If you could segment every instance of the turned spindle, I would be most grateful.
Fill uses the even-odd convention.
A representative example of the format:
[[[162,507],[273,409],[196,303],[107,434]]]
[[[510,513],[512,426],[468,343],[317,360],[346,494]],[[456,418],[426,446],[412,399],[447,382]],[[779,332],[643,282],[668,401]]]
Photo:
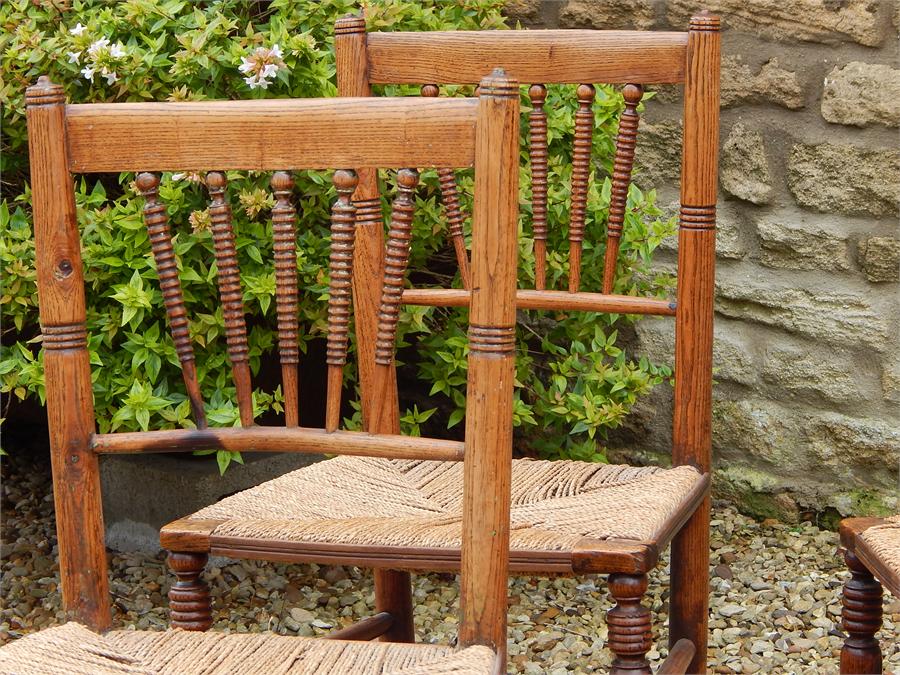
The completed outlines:
[[[580,84],[577,89],[578,108],[575,115],[575,129],[573,147],[573,159],[571,185],[571,201],[569,225],[570,263],[568,290],[573,293],[579,290],[580,282],[582,243],[584,236],[589,175],[590,170],[594,116],[592,108],[596,90],[591,84]]]
[[[397,186],[398,192],[393,204],[390,226],[386,246],[384,279],[379,314],[379,319],[376,346],[376,363],[382,366],[390,367],[393,363],[396,335],[396,328],[399,316],[405,275],[407,270],[412,233],[412,226],[415,202],[415,192],[419,179],[419,173],[413,169],[401,169],[397,175]]]
[[[646,654],[651,649],[651,614],[649,609],[641,604],[648,585],[647,576],[616,573],[609,575],[608,582],[610,593],[616,601],[616,605],[607,614],[609,647],[614,654],[611,675],[651,674]]]
[[[351,198],[358,184],[358,177],[353,170],[339,170],[334,172],[333,183],[339,196],[332,209],[331,224],[331,244],[329,266],[330,279],[328,309],[328,333],[326,351],[326,360],[328,367],[326,405],[326,431],[336,431],[339,425],[343,366],[346,362],[348,343],[351,297],[352,263],[354,243],[356,210]]]
[[[160,179],[156,174],[144,172],[136,176],[136,185],[145,200],[143,217],[150,241],[171,334],[181,366],[184,381],[194,420],[199,429],[208,427],[198,381],[194,355],[189,332],[189,324],[178,273],[176,256],[173,245],[165,205],[160,202],[158,191]]]
[[[208,586],[201,576],[209,557],[206,553],[170,552],[167,557],[168,566],[176,576],[176,580],[170,589],[168,595],[170,607],[170,627],[191,631],[206,631],[212,626],[211,599]]]
[[[643,87],[638,84],[627,84],[623,91],[625,107],[620,117],[614,160],[607,231],[607,243],[605,255],[602,292],[607,294],[612,293],[615,277],[620,240],[626,211],[628,191],[631,179],[639,121],[637,109],[643,94]]]
[[[461,210],[459,193],[455,173],[452,168],[437,168],[438,172],[441,194],[448,225],[448,232],[453,244],[463,286],[466,290],[471,288],[469,259],[466,247],[463,226],[465,217]],[[421,95],[425,97],[438,97],[440,88],[433,84],[426,84],[421,87]]]
[[[882,654],[876,636],[882,625],[883,613],[883,587],[852,551],[847,550],[843,555],[851,573],[851,578],[845,582],[842,594],[842,610],[841,623],[848,636],[845,640],[840,655],[840,673],[854,674],[882,673]]]
[[[276,284],[276,307],[278,338],[278,348],[281,368],[286,427],[296,427],[299,423],[299,388],[298,375],[299,351],[298,288],[296,246],[296,210],[291,199],[295,181],[289,172],[275,172],[270,181],[276,202],[272,210],[273,236],[273,248]]]
[[[546,87],[541,84],[534,84],[529,89],[529,97],[533,108],[529,116],[529,151],[531,170],[532,198],[532,222],[534,242],[535,270],[535,288],[543,291],[546,286],[547,203],[548,147],[547,118],[544,106],[547,93]]]
[[[238,265],[231,209],[226,197],[227,178],[223,172],[213,171],[206,174],[206,179],[210,200],[210,227],[214,244],[220,300],[222,304],[228,354],[236,389],[240,416],[242,426],[249,427],[254,422],[248,346],[239,269]]]

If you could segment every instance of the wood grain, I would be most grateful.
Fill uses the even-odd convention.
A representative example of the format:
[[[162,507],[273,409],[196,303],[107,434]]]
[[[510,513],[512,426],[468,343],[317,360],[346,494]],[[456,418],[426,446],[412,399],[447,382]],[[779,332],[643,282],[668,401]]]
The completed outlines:
[[[568,287],[570,293],[577,293],[580,286],[582,245],[586,221],[586,210],[588,187],[591,165],[592,141],[594,121],[593,106],[595,95],[595,88],[588,84],[582,84],[577,88],[578,108],[575,114],[575,128],[573,144],[569,228],[568,237],[570,246],[569,259],[570,266]]]
[[[692,18],[689,34],[684,99],[684,130],[681,189],[681,220],[679,236],[673,429],[673,465],[689,464],[706,474],[711,469],[711,435],[713,312],[715,262],[715,206],[717,190],[720,36],[718,32],[719,20],[706,14]],[[690,640],[697,650],[688,672],[705,672],[708,634],[709,606],[709,550],[710,506],[708,496],[673,541],[671,571],[672,597],[670,613],[670,646],[683,638]]]
[[[647,575],[643,574],[626,574],[616,573],[610,575],[608,579],[610,594],[616,601],[616,605],[607,613],[607,621],[609,629],[609,646],[614,654],[610,675],[650,675],[651,671],[646,656],[651,646],[651,617],[649,609],[641,604],[648,585]]]
[[[656,671],[656,675],[686,675],[689,671],[690,663],[693,659],[697,650],[692,643],[686,639],[682,639],[673,645],[664,661]]]
[[[97,455],[91,451],[90,440],[95,429],[89,353],[87,349],[86,310],[80,240],[76,217],[73,181],[67,169],[65,102],[63,89],[43,76],[26,94],[37,283],[41,329],[45,342],[43,359],[58,546],[62,606],[70,617],[99,632],[110,628],[109,586]]]
[[[322,638],[324,639],[362,641],[368,641],[381,636],[388,632],[393,623],[393,618],[389,612],[381,612],[371,616],[367,617],[345,628],[329,633]]]
[[[853,551],[845,550],[844,556],[852,576],[844,583],[842,594],[842,611],[841,624],[847,635],[841,650],[840,661],[840,673],[845,674],[869,674],[882,672],[882,655],[876,635],[882,626],[883,604],[882,600],[883,590],[881,585]]]
[[[134,171],[203,171],[216,166],[219,170],[330,169],[337,167],[375,168],[434,167],[436,162],[445,167],[461,168],[473,165],[473,130],[477,101],[415,98],[342,99],[281,99],[171,103],[123,103],[66,105],[69,170],[80,173]]]
[[[509,76],[525,82],[564,83],[576,84],[586,82],[625,83],[674,83],[684,80],[686,33],[672,32],[604,31],[582,30],[536,30],[532,31],[489,31],[375,32],[368,35],[368,78],[371,84],[418,84],[429,83],[454,84],[478,84],[487,66],[504,68]]]
[[[546,288],[546,262],[548,175],[548,150],[547,117],[544,107],[547,91],[543,84],[534,84],[529,89],[529,96],[532,106],[532,110],[529,115],[529,153],[531,172],[532,202],[532,223],[534,242],[535,270],[535,286],[539,291]]]

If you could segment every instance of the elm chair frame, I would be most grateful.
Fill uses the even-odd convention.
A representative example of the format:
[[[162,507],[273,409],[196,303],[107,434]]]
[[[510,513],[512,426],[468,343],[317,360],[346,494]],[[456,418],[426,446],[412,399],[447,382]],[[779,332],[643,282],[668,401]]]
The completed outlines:
[[[891,518],[845,518],[840,525],[840,538],[843,555],[852,576],[844,584],[842,595],[842,625],[848,636],[841,650],[840,673],[850,675],[865,675],[884,672],[882,654],[876,635],[882,626],[883,612],[883,588],[900,599],[900,559],[887,560],[885,553],[873,542],[873,534],[878,530],[886,534],[891,533],[895,543],[900,535],[900,514]]]
[[[499,71],[484,80],[479,100],[353,99],[66,105],[63,89],[44,78],[26,91],[37,267],[63,605],[72,618],[99,632],[108,629],[111,621],[98,462],[100,455],[189,451],[208,448],[338,454],[465,461],[460,645],[483,644],[505,655],[512,411],[513,352],[510,339],[515,325],[516,213],[518,189],[518,85]],[[146,198],[145,215],[172,332],[198,429],[96,434],[87,339],[85,291],[72,174],[131,171],[233,170],[278,171],[272,181],[279,202],[273,215],[279,296],[279,331],[296,319],[296,282],[282,273],[295,267],[295,237],[280,231],[290,218],[290,170],[348,167],[364,172],[380,168],[435,166],[474,167],[476,177],[473,276],[482,290],[472,295],[468,394],[472,403],[464,443],[395,435],[307,428],[292,425],[284,428],[252,426],[252,412],[241,429],[206,427],[165,208],[157,199],[157,175],[141,173],[136,182]],[[340,398],[340,372],[346,352],[354,220],[350,196],[357,180],[352,170],[334,174],[339,197],[332,213],[331,296],[329,303],[329,381],[337,370],[337,385],[329,388],[328,400]],[[171,531],[165,544],[178,579],[171,598],[177,626],[202,629],[210,625],[210,596],[198,578],[208,550]],[[229,236],[215,242],[223,304],[235,301],[233,283],[238,273]],[[223,194],[225,174],[214,172],[206,176],[213,202],[213,226],[230,231],[230,213]],[[334,635],[345,639],[370,639],[390,629],[392,617],[381,614]],[[229,347],[240,403],[243,395],[240,332],[225,306]],[[298,338],[288,330],[285,348],[290,366]]]
[[[439,84],[476,84],[486,68],[501,67],[521,82],[579,84],[574,144],[570,226],[570,271],[568,291],[545,290],[543,261],[546,232],[546,119],[542,110],[545,88],[537,83],[528,90],[535,108],[530,117],[536,290],[517,289],[517,308],[666,315],[675,317],[675,383],[672,465],[692,465],[705,477],[691,513],[668,524],[659,541],[649,544],[625,540],[600,542],[573,553],[569,561],[526,559],[512,551],[511,570],[535,572],[610,573],[610,588],[619,605],[610,617],[610,645],[615,653],[614,672],[650,672],[644,655],[649,648],[649,615],[639,604],[646,587],[646,572],[655,565],[660,548],[672,541],[669,640],[675,670],[682,661],[688,673],[705,671],[708,624],[710,506],[708,488],[711,465],[711,399],[720,50],[719,19],[704,13],[692,18],[688,32],[559,30],[367,33],[363,16],[348,16],[336,21],[335,42],[339,96],[372,96],[372,85],[398,84],[421,85],[423,96],[437,96]],[[636,107],[646,83],[684,83],[684,133],[681,181],[677,303],[611,294],[638,124]],[[396,243],[389,238],[386,259],[377,171],[362,171],[354,199],[358,209],[355,267],[368,272],[355,278],[354,292],[363,420],[370,431],[397,433],[399,409],[393,356],[378,339],[391,334],[393,318],[372,294],[368,279],[395,276],[394,285],[404,304],[464,306],[471,302],[466,255],[453,171],[439,168],[444,207],[463,282],[463,289],[407,289],[389,262]],[[625,83],[626,106],[617,140],[602,294],[582,292],[579,286],[580,253],[590,155],[592,82]],[[375,570],[377,607],[396,616],[394,638],[413,640],[409,573],[384,568]],[[686,658],[685,641],[694,648]]]

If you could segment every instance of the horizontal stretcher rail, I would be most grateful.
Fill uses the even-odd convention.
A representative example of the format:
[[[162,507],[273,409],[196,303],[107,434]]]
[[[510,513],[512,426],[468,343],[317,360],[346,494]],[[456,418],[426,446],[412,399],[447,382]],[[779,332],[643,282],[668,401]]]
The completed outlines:
[[[77,104],[65,106],[69,170],[80,173],[131,171],[336,169],[341,168],[468,167],[473,165],[477,99],[463,99],[384,98],[282,99],[164,103]]]
[[[344,431],[326,432],[320,428],[254,426],[246,428],[227,427],[223,428],[162,430],[158,431],[95,434],[92,439],[92,449],[99,454],[128,454],[166,452],[185,452],[208,449],[248,452],[283,452],[366,456],[405,459],[460,461],[464,458],[464,443],[458,441],[361,432]]]
[[[503,68],[509,76],[526,85],[534,83],[678,83],[684,81],[688,33],[684,32],[599,31],[583,30],[500,30],[494,31],[443,31],[419,33],[405,32],[373,32],[366,35],[370,82],[374,84],[477,84],[485,75],[485,64]]]
[[[571,293],[564,291],[540,290],[518,290],[516,294],[516,305],[518,309],[573,311],[587,311],[626,314],[642,314],[674,316],[676,312],[676,304],[672,301],[650,298],[585,292]],[[404,290],[402,300],[405,304],[450,307],[468,307],[471,293],[464,289],[413,288]]]

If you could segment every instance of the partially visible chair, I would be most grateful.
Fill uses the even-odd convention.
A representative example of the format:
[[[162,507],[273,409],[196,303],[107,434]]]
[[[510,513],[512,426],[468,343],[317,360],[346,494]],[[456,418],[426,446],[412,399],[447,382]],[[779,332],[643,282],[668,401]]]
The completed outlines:
[[[846,562],[852,576],[844,585],[842,597],[842,625],[848,636],[841,651],[840,668],[842,674],[870,674],[883,672],[882,655],[876,635],[882,626],[882,587],[887,588],[895,597],[900,598],[900,514],[886,518],[851,518],[841,521],[840,536]]]
[[[398,100],[274,100],[186,103],[66,104],[62,88],[43,78],[26,92],[37,269],[63,602],[75,621],[21,639],[0,650],[0,673],[219,673],[252,672],[359,674],[496,673],[505,671],[507,586],[514,351],[518,113],[517,84],[497,72],[483,81],[481,99],[452,101]],[[328,313],[328,421],[324,430],[293,426],[252,427],[252,411],[244,428],[210,428],[206,424],[165,205],[158,201],[158,171],[217,169],[206,176],[212,196],[217,260],[236,384],[243,414],[250,381],[240,359],[246,338],[239,312],[238,272],[223,170],[277,171],[272,180],[279,203],[275,234],[279,329],[290,357],[296,348],[296,239],[292,227],[291,170],[337,167],[384,167],[429,166],[433,162],[476,170],[473,276],[484,291],[472,293],[467,396],[470,403],[464,442],[337,431],[342,369],[347,355],[355,213],[350,197],[358,181],[354,170],[340,169],[333,175],[338,197],[332,212]],[[99,635],[111,625],[98,458],[107,453],[186,452],[203,448],[329,453],[386,458],[453,461],[464,465],[461,522],[443,523],[451,545],[462,550],[459,649],[447,646],[359,642],[383,635],[392,619],[384,613],[333,634],[331,640],[279,636],[186,632],[114,631]],[[84,284],[72,173],[141,171],[135,182],[146,198],[145,215],[165,303],[197,429],[95,434]],[[175,553],[172,563],[179,577],[172,595],[173,612],[186,627],[209,626],[210,600],[195,575],[197,552]],[[319,505],[342,513],[341,502]],[[296,362],[284,364],[296,376]]]

